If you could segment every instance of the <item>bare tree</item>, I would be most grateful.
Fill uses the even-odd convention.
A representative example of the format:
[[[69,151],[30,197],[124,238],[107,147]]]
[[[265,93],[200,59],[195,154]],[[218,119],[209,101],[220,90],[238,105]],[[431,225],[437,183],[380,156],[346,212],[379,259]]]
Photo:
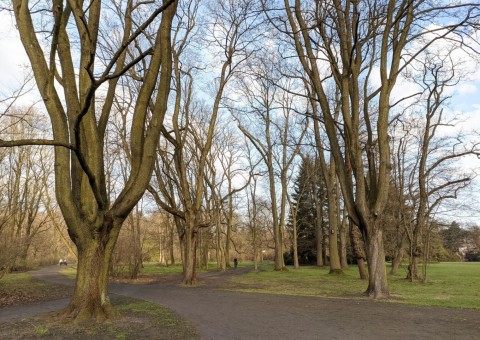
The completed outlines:
[[[375,298],[383,298],[389,295],[386,273],[383,240],[383,229],[380,218],[387,202],[391,167],[388,129],[391,109],[396,104],[391,102],[392,92],[401,72],[426,49],[435,41],[447,39],[460,41],[476,23],[479,13],[478,4],[443,1],[436,2],[387,0],[383,1],[352,1],[310,2],[284,0],[283,12],[271,9],[268,2],[264,1],[267,12],[278,29],[293,42],[293,48],[314,90],[314,97],[321,109],[322,117],[334,159],[338,178],[350,219],[361,228],[366,243],[369,274],[369,284],[366,294]],[[334,118],[334,109],[329,101],[327,88],[333,83],[340,93],[341,121]],[[379,84],[373,87],[374,70],[378,70]],[[451,19],[446,26],[442,20],[447,17]],[[344,140],[345,150],[340,145]]]
[[[64,314],[79,320],[95,319],[102,320],[115,313],[109,299],[108,288],[109,266],[113,249],[123,222],[145,191],[152,173],[156,149],[167,105],[172,71],[170,33],[177,4],[176,0],[165,0],[160,2],[112,1],[108,5],[98,1],[89,2],[61,1],[31,3],[27,1],[13,0],[12,5],[17,28],[31,65],[38,89],[50,118],[52,129],[52,139],[2,141],[0,146],[38,144],[55,146],[55,183],[56,197],[69,230],[69,235],[76,244],[78,252],[78,271],[74,295]],[[130,134],[130,147],[132,155],[132,167],[126,184],[115,199],[107,196],[104,155],[105,133],[120,78],[141,60],[145,60],[140,89],[131,117]],[[109,29],[108,42],[102,39],[108,35],[100,33],[105,29]],[[112,46],[111,54],[99,46]],[[117,22],[115,31],[107,24],[112,22]],[[137,53],[127,57],[127,50]],[[101,103],[95,100],[103,96]],[[144,13],[151,13],[146,18]]]
[[[185,48],[190,42],[188,34],[178,35],[174,45],[175,105],[172,117],[172,130],[163,129],[163,135],[173,147],[172,161],[174,166],[167,165],[175,174],[176,193],[179,201],[173,207],[172,198],[164,200],[157,195],[157,202],[162,208],[175,215],[179,219],[179,234],[183,248],[184,285],[196,285],[196,259],[197,237],[200,229],[211,225],[211,218],[205,215],[204,202],[207,162],[212,146],[218,117],[227,86],[240,64],[247,60],[255,44],[256,29],[259,24],[256,18],[259,12],[251,12],[256,5],[252,0],[238,1],[212,1],[208,10],[211,22],[208,22],[205,38],[210,48],[218,52],[219,66],[215,65],[214,70],[218,75],[214,81],[214,97],[211,107],[201,103],[195,96],[196,76],[197,66],[183,62]],[[194,23],[196,13],[192,13],[191,18],[185,25],[187,34]],[[167,183],[159,185],[165,188]]]
[[[51,154],[42,146],[27,146],[23,148],[8,148],[2,153],[0,177],[2,184],[2,201],[0,205],[0,236],[5,243],[0,252],[0,266],[5,271],[9,271],[14,268],[19,269],[24,269],[28,267],[27,259],[30,246],[35,235],[45,229],[47,220],[45,215],[40,219],[39,211],[44,193],[47,189],[45,178],[48,174],[48,164],[51,160]],[[22,109],[10,107],[3,118],[0,130],[7,130],[9,135],[1,134],[8,138],[19,138],[26,139],[43,135],[41,119],[33,120],[36,111],[32,108],[28,109]]]
[[[269,191],[273,220],[273,229],[275,249],[275,270],[285,270],[283,254],[283,243],[287,206],[287,195],[292,163],[300,151],[300,147],[307,130],[307,124],[303,121],[304,117],[296,113],[297,104],[294,96],[275,84],[281,80],[275,76],[274,66],[269,63],[274,60],[268,60],[266,55],[258,57],[258,63],[251,64],[249,76],[242,79],[241,90],[243,94],[246,106],[233,112],[239,128],[252,144],[260,156],[265,167],[269,183]],[[282,87],[288,87],[289,80]],[[301,125],[301,130],[296,129]],[[277,181],[280,185],[277,189]]]
[[[458,72],[459,64],[452,59],[452,52],[445,48],[443,53],[439,51],[435,54],[426,52],[423,60],[417,63],[420,68],[419,73],[413,76],[413,80],[422,90],[422,95],[412,110],[420,111],[412,116],[413,122],[408,128],[408,134],[414,135],[415,139],[409,139],[415,143],[409,146],[408,150],[417,150],[408,175],[410,182],[408,186],[408,198],[414,213],[413,220],[406,224],[406,234],[409,244],[410,261],[407,278],[413,281],[419,278],[418,269],[418,263],[420,258],[427,255],[425,246],[428,244],[429,222],[436,210],[447,200],[456,198],[458,193],[469,185],[476,174],[472,171],[459,169],[455,164],[468,155],[480,156],[480,149],[477,143],[467,142],[468,134],[462,132],[452,136],[448,134],[448,128],[455,128],[455,118],[449,118],[445,110],[450,96],[446,94],[447,90],[458,84],[461,72]],[[413,63],[412,67],[418,66]]]

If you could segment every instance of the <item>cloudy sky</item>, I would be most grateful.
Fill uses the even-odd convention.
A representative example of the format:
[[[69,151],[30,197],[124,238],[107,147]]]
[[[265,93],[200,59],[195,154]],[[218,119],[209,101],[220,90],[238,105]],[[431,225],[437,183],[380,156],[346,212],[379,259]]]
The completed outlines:
[[[4,98],[17,88],[21,84],[24,75],[28,69],[28,60],[12,22],[11,17],[8,13],[0,12],[0,95]],[[466,70],[464,80],[453,89],[451,91],[452,98],[449,110],[458,114],[461,114],[463,122],[459,127],[465,131],[474,129],[480,132],[480,68],[474,62],[469,62],[466,66]],[[470,192],[466,193],[459,198],[460,201],[473,203],[473,209],[462,211],[453,211],[444,216],[448,218],[462,217],[466,222],[475,223],[480,217],[480,179],[477,179],[477,184]],[[413,91],[412,84],[404,81],[398,83],[394,95],[399,97],[405,94]],[[478,169],[480,174],[480,160],[476,158],[472,157],[464,162],[464,166]],[[38,95],[31,93],[21,101],[28,105],[33,101],[38,99]],[[459,60],[463,58],[459,56]]]

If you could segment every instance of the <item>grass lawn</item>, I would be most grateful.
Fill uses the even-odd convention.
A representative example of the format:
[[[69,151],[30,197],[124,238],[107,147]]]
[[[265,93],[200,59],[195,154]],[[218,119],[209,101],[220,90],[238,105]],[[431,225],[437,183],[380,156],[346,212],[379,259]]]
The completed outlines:
[[[480,263],[457,263],[445,263],[431,264],[427,273],[428,282],[424,284],[417,282],[412,283],[405,279],[406,273],[402,267],[395,276],[388,275],[390,291],[392,295],[391,301],[411,304],[422,305],[467,308],[480,309]],[[302,267],[296,270],[290,267],[288,272],[274,272],[272,266],[262,265],[259,271],[240,276],[236,276],[231,279],[231,289],[240,291],[292,295],[344,298],[363,298],[362,292],[366,290],[369,282],[358,279],[358,271],[356,266],[351,266],[346,270],[344,275],[331,275],[328,268]]]

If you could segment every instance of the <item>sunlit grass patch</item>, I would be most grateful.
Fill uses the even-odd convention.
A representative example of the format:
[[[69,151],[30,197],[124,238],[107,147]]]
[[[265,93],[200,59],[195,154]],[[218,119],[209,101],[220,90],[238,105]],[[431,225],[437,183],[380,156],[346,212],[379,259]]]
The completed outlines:
[[[347,298],[362,297],[368,285],[367,281],[359,279],[357,266],[351,266],[344,271],[344,275],[329,275],[329,268],[303,267],[296,269],[289,267],[289,271],[285,272],[273,271],[273,266],[262,264],[261,270],[241,276],[236,276],[231,279],[229,289],[240,291],[276,294],[325,297]],[[394,276],[388,276],[390,291],[392,295],[391,301],[421,305],[470,308],[480,309],[480,293],[478,287],[480,280],[480,263],[440,263],[430,265],[428,272],[427,283],[411,282],[405,279],[406,273],[401,270]]]
[[[480,263],[451,262],[453,263],[438,263],[429,265],[427,273],[427,283],[416,282],[412,283],[405,279],[405,275],[401,272],[397,275],[393,276],[389,276],[389,283],[392,294],[399,295],[404,302],[412,304],[435,306],[470,308],[480,309],[480,294],[479,290],[480,276]]]
[[[66,276],[71,279],[75,279],[76,278],[77,270],[75,267],[68,267],[64,268],[59,271],[61,274]]]
[[[141,270],[141,274],[148,275],[164,275],[181,274],[183,270],[183,268],[181,264],[169,265],[170,266],[162,265],[161,265],[157,263],[145,263],[142,269]]]
[[[273,271],[272,266],[262,265],[259,271],[252,272],[246,275],[232,278],[232,283],[237,286],[236,290],[276,294],[294,295],[317,296],[327,297],[328,296],[342,296],[356,294],[360,295],[362,291],[366,290],[367,282],[356,279],[358,275],[356,271],[352,268],[346,270],[344,275],[331,275],[328,268],[308,267],[302,267],[298,269],[293,269],[293,267],[288,267],[289,271]]]

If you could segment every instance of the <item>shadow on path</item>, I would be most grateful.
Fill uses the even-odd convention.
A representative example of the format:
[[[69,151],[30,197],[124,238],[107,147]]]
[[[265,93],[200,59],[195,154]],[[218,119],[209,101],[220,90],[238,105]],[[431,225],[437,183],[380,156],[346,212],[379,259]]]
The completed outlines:
[[[197,287],[184,287],[173,281],[145,285],[111,284],[110,289],[111,293],[142,299],[168,306],[190,322],[197,328],[202,339],[440,339],[480,339],[480,312],[476,311],[448,308],[422,307],[363,299],[333,299],[233,292],[216,289],[222,286],[231,275],[240,275],[250,270],[249,268],[238,268],[224,273],[212,272],[200,275],[201,284]],[[20,310],[33,310],[37,314],[48,311],[47,307],[54,310],[64,307],[69,301],[64,299],[41,304],[6,308],[0,311],[0,322],[5,319],[4,314],[26,317],[31,315],[20,315]],[[32,273],[34,277],[55,283],[72,284],[74,282],[58,274],[59,266],[51,266]]]

